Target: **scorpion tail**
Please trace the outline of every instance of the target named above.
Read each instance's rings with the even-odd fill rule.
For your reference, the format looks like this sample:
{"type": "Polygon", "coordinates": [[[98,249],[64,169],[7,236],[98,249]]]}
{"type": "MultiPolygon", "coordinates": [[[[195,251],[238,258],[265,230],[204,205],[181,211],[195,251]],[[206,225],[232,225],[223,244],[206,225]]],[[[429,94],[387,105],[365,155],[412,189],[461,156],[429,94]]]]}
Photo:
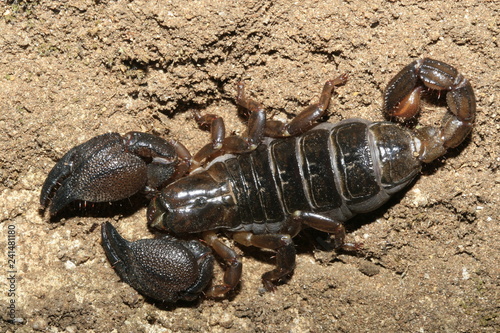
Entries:
{"type": "Polygon", "coordinates": [[[419,159],[424,162],[430,162],[446,153],[447,149],[458,146],[467,136],[471,130],[476,116],[476,99],[470,82],[465,78],[452,66],[440,61],[426,58],[413,62],[401,70],[389,83],[386,89],[384,99],[384,110],[390,117],[410,118],[418,114],[420,103],[420,95],[424,88],[442,91],[446,91],[446,100],[449,112],[445,114],[440,128],[426,126],[416,130],[416,136],[420,143],[419,159]]]}

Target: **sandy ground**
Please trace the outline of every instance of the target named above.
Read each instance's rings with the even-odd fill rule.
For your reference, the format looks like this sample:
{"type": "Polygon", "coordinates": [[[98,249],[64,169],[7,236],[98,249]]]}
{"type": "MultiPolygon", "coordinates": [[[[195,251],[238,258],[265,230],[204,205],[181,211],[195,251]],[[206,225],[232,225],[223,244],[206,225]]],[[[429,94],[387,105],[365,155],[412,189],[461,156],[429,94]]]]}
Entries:
{"type": "MultiPolygon", "coordinates": [[[[1,290],[0,331],[97,332],[283,332],[500,332],[499,207],[499,54],[498,43],[500,8],[499,1],[282,1],[70,1],[0,4],[0,187],[0,265],[2,269],[1,290]],[[110,206],[78,207],[58,221],[49,221],[38,212],[39,190],[49,171],[68,149],[101,133],[143,131],[182,141],[193,153],[209,140],[209,134],[199,130],[189,114],[192,109],[223,115],[229,131],[239,132],[244,128],[234,101],[236,81],[244,80],[251,95],[279,117],[289,118],[317,98],[325,81],[345,72],[350,74],[349,82],[337,90],[330,108],[329,122],[355,117],[381,121],[381,94],[389,79],[406,64],[420,57],[432,57],[452,64],[471,80],[477,96],[477,122],[471,137],[443,158],[425,167],[416,184],[378,211],[350,221],[348,239],[365,243],[358,256],[325,251],[317,240],[318,233],[306,232],[296,238],[298,253],[296,272],[273,293],[260,293],[260,275],[274,264],[270,253],[238,247],[244,262],[243,280],[239,289],[223,300],[201,299],[193,303],[163,304],[144,299],[115,275],[100,246],[100,224],[111,220],[128,239],[153,237],[146,227],[145,202],[134,205],[128,202],[110,206]],[[8,231],[15,232],[15,247],[8,253],[8,231]]],[[[420,121],[439,123],[443,108],[430,106],[420,121]]],[[[220,280],[220,267],[214,275],[220,280]]]]}

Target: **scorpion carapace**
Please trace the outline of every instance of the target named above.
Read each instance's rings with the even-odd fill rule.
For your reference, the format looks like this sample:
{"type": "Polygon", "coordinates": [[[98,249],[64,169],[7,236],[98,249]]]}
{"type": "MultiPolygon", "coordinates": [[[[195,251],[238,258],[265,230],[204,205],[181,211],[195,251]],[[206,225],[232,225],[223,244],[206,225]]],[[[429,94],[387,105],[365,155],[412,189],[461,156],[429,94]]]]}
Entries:
{"type": "Polygon", "coordinates": [[[356,250],[360,245],[345,242],[344,223],[358,213],[369,212],[381,206],[395,193],[410,184],[419,173],[423,162],[429,162],[443,155],[448,148],[458,146],[470,132],[475,118],[475,97],[470,83],[450,65],[431,59],[421,59],[409,64],[391,80],[385,92],[384,109],[388,115],[400,118],[415,116],[419,109],[420,95],[425,88],[445,91],[448,109],[439,128],[423,127],[411,130],[390,122],[371,122],[360,119],[348,119],[335,124],[317,122],[326,112],[334,87],[345,83],[348,77],[344,74],[325,84],[318,103],[308,107],[289,123],[267,120],[263,107],[245,95],[243,83],[238,84],[237,104],[249,112],[247,132],[242,136],[226,136],[222,119],[214,115],[193,114],[199,125],[209,125],[213,140],[192,157],[180,143],[164,140],[141,133],[139,143],[131,144],[112,133],[113,140],[102,135],[74,148],[63,157],[50,173],[42,190],[41,203],[45,209],[51,194],[56,192],[49,209],[54,214],[72,200],[114,201],[141,190],[156,194],[150,204],[147,215],[151,226],[169,233],[165,238],[130,243],[123,239],[108,222],[102,228],[103,246],[107,256],[122,279],[143,294],[152,298],[171,302],[180,299],[192,299],[203,290],[207,296],[222,296],[236,287],[240,280],[242,269],[240,257],[218,237],[218,232],[223,232],[242,245],[276,250],[276,268],[263,274],[262,279],[266,290],[274,290],[276,282],[287,276],[295,268],[295,250],[292,238],[305,226],[331,233],[336,248],[356,250]],[[222,283],[207,288],[212,276],[213,256],[210,247],[227,265],[222,283]],[[105,163],[106,159],[119,160],[128,174],[132,174],[130,165],[139,165],[136,180],[133,176],[119,177],[119,172],[105,163]],[[200,235],[206,245],[196,240],[180,240],[190,234],[200,235]],[[119,178],[116,188],[101,186],[112,183],[119,178]],[[130,179],[135,185],[123,186],[124,179],[130,179]]]}

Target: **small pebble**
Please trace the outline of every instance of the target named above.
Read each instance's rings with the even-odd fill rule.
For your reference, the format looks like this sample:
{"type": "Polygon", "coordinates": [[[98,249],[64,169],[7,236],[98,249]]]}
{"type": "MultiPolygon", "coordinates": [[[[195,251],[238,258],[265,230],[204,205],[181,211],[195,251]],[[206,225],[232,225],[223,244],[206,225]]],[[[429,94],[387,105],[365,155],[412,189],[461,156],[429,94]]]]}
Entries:
{"type": "Polygon", "coordinates": [[[367,261],[365,261],[360,265],[359,270],[362,273],[368,276],[372,276],[377,275],[380,271],[380,270],[379,266],[367,261]]]}

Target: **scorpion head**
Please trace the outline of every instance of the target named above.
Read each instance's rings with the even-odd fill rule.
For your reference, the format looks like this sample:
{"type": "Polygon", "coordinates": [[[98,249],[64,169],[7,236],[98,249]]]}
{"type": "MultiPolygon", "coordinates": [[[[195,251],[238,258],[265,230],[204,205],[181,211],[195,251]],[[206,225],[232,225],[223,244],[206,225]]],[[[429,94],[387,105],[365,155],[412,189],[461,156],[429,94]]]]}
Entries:
{"type": "Polygon", "coordinates": [[[188,179],[182,178],[166,187],[162,191],[151,203],[148,209],[148,220],[151,226],[155,228],[162,229],[175,233],[194,233],[221,227],[225,221],[232,221],[236,212],[236,200],[229,182],[226,180],[217,180],[209,173],[204,171],[193,175],[188,179]]]}

